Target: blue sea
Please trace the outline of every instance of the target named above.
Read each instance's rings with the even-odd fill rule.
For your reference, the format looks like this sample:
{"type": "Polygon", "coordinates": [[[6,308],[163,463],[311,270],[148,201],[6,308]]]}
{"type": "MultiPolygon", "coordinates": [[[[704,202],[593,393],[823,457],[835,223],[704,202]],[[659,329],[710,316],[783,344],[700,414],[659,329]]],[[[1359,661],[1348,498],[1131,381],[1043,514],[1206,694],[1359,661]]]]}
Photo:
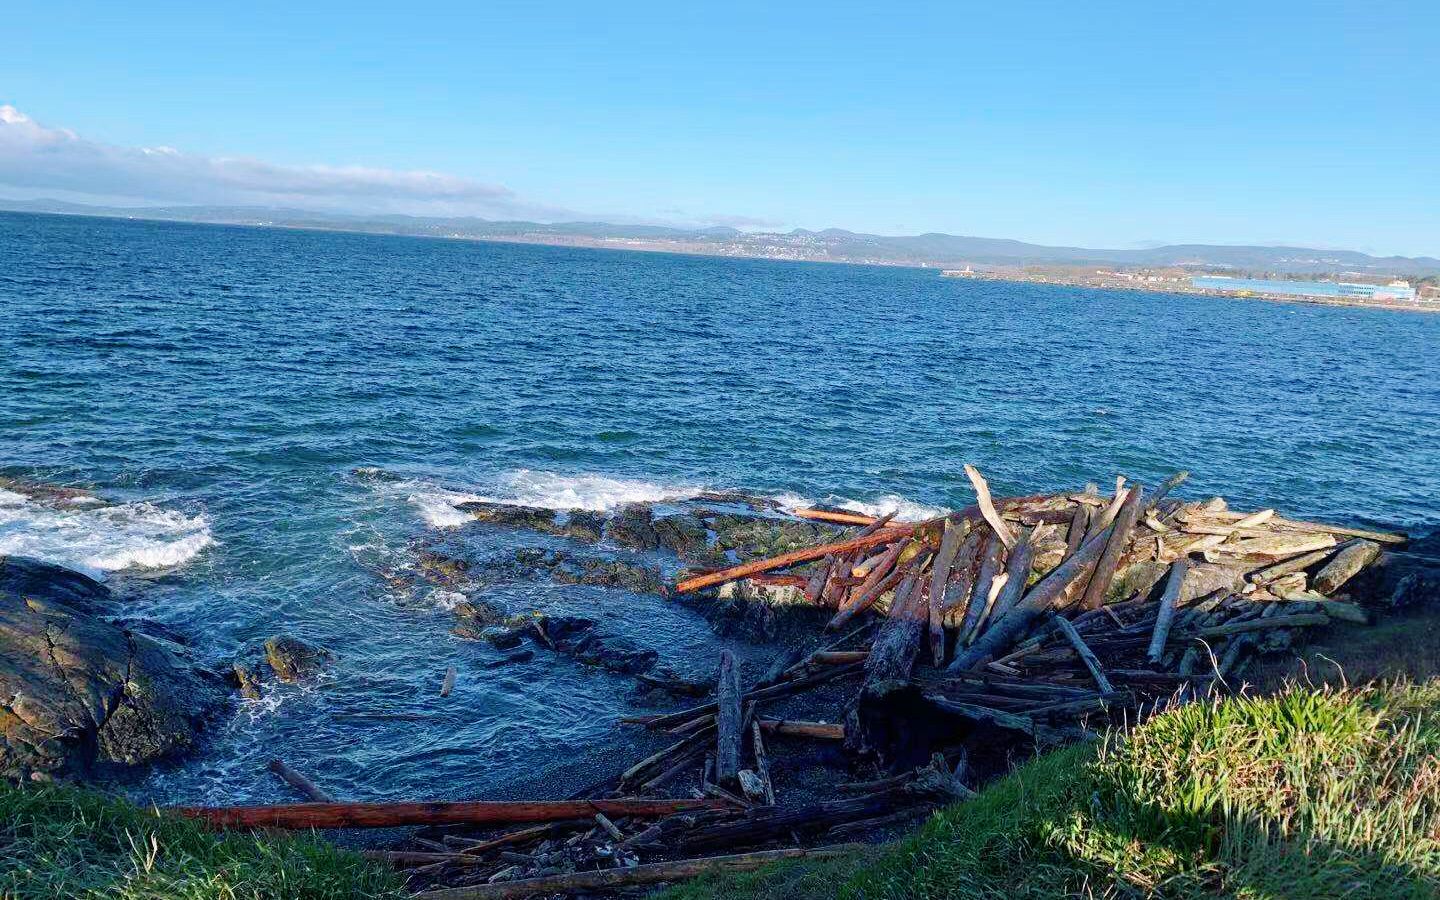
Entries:
{"type": "MultiPolygon", "coordinates": [[[[220,667],[274,633],[289,632],[335,649],[338,658],[322,680],[232,705],[196,752],[129,787],[161,802],[265,801],[289,797],[263,766],[278,755],[341,797],[438,799],[532,793],[615,767],[636,740],[614,720],[637,709],[633,681],[547,653],[516,667],[483,669],[494,649],[451,636],[446,596],[399,590],[377,574],[467,530],[452,504],[472,497],[595,510],[725,488],[916,515],[972,501],[962,464],[979,465],[997,491],[1030,493],[1128,477],[1152,483],[1181,468],[1193,474],[1182,492],[1312,518],[1425,532],[1440,525],[1440,315],[943,278],[936,271],[105,219],[0,214],[0,475],[85,487],[112,504],[58,509],[0,493],[0,552],[36,555],[106,578],[136,613],[172,626],[206,662],[220,667]],[[447,666],[459,672],[454,695],[435,695],[447,666]]],[[[495,587],[491,598],[509,608],[571,611],[661,653],[662,663],[683,673],[711,672],[720,640],[690,607],[598,588],[531,582],[495,587]]],[[[494,549],[534,542],[533,535],[483,534],[494,549]]],[[[776,649],[725,641],[760,666],[776,649]]]]}

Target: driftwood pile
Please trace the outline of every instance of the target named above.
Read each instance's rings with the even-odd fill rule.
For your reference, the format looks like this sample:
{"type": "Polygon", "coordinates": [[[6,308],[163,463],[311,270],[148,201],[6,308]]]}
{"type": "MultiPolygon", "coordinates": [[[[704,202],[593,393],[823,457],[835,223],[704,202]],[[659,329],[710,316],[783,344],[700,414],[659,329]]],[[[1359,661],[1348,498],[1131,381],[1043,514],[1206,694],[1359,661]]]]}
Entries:
{"type": "Polygon", "coordinates": [[[666,746],[573,800],[523,803],[413,804],[313,804],[186,812],[223,825],[291,827],[372,827],[424,824],[413,851],[371,851],[372,856],[402,868],[430,900],[537,896],[600,891],[681,879],[713,870],[753,868],[777,858],[837,853],[851,842],[971,795],[974,786],[1039,748],[1087,739],[1101,729],[1234,686],[1257,653],[1285,648],[1306,629],[1336,621],[1366,622],[1367,610],[1344,593],[1347,583],[1403,536],[1285,519],[1271,510],[1236,512],[1220,499],[1188,503],[1168,497],[1184,472],[1149,491],[1120,479],[1108,497],[1097,490],[996,499],[979,473],[967,465],[977,505],[928,521],[905,523],[838,510],[801,510],[795,514],[858,529],[842,540],[718,570],[686,573],[673,588],[811,604],[828,610],[828,631],[809,652],[793,651],[749,684],[728,652],[721,656],[713,700],[680,711],[625,720],[669,737],[666,746]],[[802,779],[790,758],[828,747],[829,777],[802,779]]]}

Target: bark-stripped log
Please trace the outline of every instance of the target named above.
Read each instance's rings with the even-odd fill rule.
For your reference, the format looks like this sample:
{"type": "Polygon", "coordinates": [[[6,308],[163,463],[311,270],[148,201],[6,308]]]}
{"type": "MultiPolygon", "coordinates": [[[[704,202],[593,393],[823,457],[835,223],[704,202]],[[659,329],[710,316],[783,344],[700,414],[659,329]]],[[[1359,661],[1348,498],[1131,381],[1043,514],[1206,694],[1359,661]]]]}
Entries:
{"type": "Polygon", "coordinates": [[[963,469],[971,481],[977,496],[977,503],[984,517],[1004,545],[1009,548],[1014,546],[1015,539],[994,504],[986,480],[973,465],[966,464],[963,469]]]}
{"type": "Polygon", "coordinates": [[[1335,555],[1315,576],[1312,583],[1315,590],[1322,594],[1329,595],[1334,593],[1362,569],[1376,559],[1381,552],[1378,543],[1364,539],[1354,539],[1341,546],[1335,555]]]}
{"type": "Polygon", "coordinates": [[[1188,561],[1182,558],[1172,563],[1161,599],[1156,621],[1147,655],[1151,662],[1158,665],[1161,661],[1172,624],[1186,573],[1188,569],[1188,561]]]}
{"type": "Polygon", "coordinates": [[[1085,609],[1094,609],[1103,605],[1121,557],[1127,547],[1140,510],[1141,486],[1137,484],[1132,487],[1113,524],[1109,539],[1090,579],[1080,605],[1085,609]]]}
{"type": "Polygon", "coordinates": [[[952,568],[957,558],[962,542],[969,530],[965,522],[958,523],[947,519],[941,545],[933,564],[928,599],[928,617],[931,657],[935,665],[943,665],[945,654],[944,610],[947,590],[952,568]]]}
{"type": "Polygon", "coordinates": [[[721,652],[717,690],[717,707],[716,780],[719,784],[727,786],[735,783],[740,766],[740,758],[743,736],[742,699],[739,668],[729,649],[721,652]]]}
{"type": "Polygon", "coordinates": [[[1038,616],[1053,608],[1063,608],[1082,587],[1104,550],[1112,531],[1107,529],[1088,541],[1075,553],[1027,592],[1011,612],[964,651],[959,653],[949,667],[951,672],[963,672],[1007,651],[1028,629],[1038,616]]]}

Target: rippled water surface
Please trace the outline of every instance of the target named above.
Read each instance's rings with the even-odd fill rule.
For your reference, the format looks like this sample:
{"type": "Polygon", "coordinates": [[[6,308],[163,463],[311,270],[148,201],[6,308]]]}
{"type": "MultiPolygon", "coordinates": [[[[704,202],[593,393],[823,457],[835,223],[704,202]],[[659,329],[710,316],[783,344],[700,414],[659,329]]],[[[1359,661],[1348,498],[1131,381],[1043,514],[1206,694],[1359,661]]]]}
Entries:
{"type": "MultiPolygon", "coordinates": [[[[726,487],[875,506],[952,507],[972,500],[961,463],[976,462],[1001,492],[1071,487],[1121,474],[1152,482],[1181,467],[1194,473],[1188,490],[1316,518],[1427,530],[1440,522],[1440,316],[943,279],[932,271],[721,259],[322,233],[0,214],[0,474],[85,486],[118,506],[52,510],[0,492],[0,553],[34,554],[108,577],[140,612],[174,626],[213,664],[282,629],[334,647],[340,656],[325,681],[305,689],[281,687],[226,714],[197,755],[153,775],[135,790],[164,800],[272,800],[287,796],[262,767],[277,754],[345,797],[474,797],[521,789],[599,748],[618,753],[627,745],[613,718],[633,710],[632,681],[545,654],[524,665],[484,670],[493,649],[452,637],[442,598],[398,594],[374,573],[420,546],[456,535],[451,501],[474,496],[589,509],[726,487]],[[447,665],[461,674],[446,702],[434,695],[447,665]]],[[[661,653],[664,664],[697,675],[712,668],[717,643],[703,619],[680,605],[586,587],[528,583],[495,589],[504,606],[576,612],[661,653]]],[[[493,547],[536,542],[528,535],[486,534],[493,547]]],[[[773,649],[739,647],[760,665],[773,649]]]]}

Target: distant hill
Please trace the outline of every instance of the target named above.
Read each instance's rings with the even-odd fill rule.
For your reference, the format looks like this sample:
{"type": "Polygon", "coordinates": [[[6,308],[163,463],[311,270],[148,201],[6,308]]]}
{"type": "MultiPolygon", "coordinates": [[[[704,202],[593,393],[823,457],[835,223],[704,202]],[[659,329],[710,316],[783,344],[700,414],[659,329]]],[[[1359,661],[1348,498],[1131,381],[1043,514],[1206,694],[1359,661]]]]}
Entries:
{"type": "Polygon", "coordinates": [[[1426,276],[1440,274],[1440,259],[1429,257],[1375,257],[1360,252],[1293,247],[1209,245],[1173,245],[1125,250],[1046,246],[1012,240],[931,233],[911,236],[881,236],[836,229],[746,233],[729,227],[695,228],[591,222],[544,223],[490,220],[474,217],[423,217],[400,215],[352,215],[293,209],[257,207],[188,206],[130,208],[93,206],[50,200],[18,201],[0,199],[0,209],[24,212],[317,229],[484,240],[511,240],[593,246],[628,246],[641,249],[752,257],[953,268],[965,266],[1078,266],[1177,267],[1316,275],[1354,273],[1375,276],[1426,276]]]}

